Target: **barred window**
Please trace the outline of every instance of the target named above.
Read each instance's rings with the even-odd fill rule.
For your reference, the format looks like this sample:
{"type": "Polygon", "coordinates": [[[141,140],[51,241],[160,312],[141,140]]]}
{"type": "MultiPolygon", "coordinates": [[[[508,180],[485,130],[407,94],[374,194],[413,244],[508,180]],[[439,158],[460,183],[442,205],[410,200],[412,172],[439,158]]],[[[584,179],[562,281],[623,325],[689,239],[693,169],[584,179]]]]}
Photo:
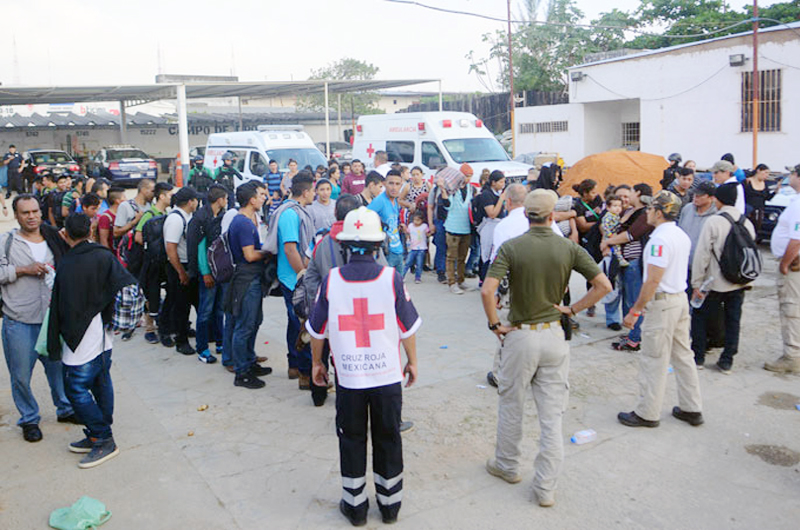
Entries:
{"type": "Polygon", "coordinates": [[[632,150],[638,151],[640,148],[640,122],[630,122],[628,123],[622,123],[622,147],[632,150]]]}
{"type": "Polygon", "coordinates": [[[555,121],[551,122],[523,123],[520,123],[520,134],[554,133],[557,132],[568,132],[568,121],[555,121]]]}
{"type": "MultiPolygon", "coordinates": [[[[759,71],[759,131],[768,132],[781,132],[781,109],[782,73],[780,69],[759,71]]],[[[753,72],[743,72],[741,86],[741,132],[751,132],[753,128],[753,72]]]]}

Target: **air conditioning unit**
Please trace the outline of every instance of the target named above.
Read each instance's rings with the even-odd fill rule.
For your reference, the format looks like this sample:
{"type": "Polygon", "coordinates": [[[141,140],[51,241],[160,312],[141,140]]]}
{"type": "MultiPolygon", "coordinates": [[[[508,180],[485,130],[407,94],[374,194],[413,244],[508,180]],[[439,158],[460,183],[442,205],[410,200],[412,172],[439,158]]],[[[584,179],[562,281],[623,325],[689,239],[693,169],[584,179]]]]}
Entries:
{"type": "Polygon", "coordinates": [[[586,76],[583,72],[578,71],[574,71],[570,73],[570,78],[572,82],[578,82],[583,80],[586,76]]]}
{"type": "Polygon", "coordinates": [[[743,66],[747,60],[744,54],[733,54],[729,56],[729,65],[733,67],[743,66]]]}

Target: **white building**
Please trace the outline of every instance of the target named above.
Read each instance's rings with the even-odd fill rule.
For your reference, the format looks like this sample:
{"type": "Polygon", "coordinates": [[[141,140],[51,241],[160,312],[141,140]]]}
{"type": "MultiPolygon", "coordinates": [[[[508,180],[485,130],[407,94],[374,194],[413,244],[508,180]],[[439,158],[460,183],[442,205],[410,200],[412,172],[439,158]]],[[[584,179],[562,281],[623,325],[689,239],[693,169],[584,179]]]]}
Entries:
{"type": "Polygon", "coordinates": [[[590,154],[621,148],[664,155],[678,151],[684,158],[696,160],[699,167],[709,167],[725,153],[733,153],[741,167],[752,167],[757,163],[765,163],[773,169],[800,162],[797,146],[800,139],[800,22],[759,30],[758,64],[761,81],[758,161],[752,161],[752,106],[753,36],[749,32],[583,64],[570,68],[570,104],[520,108],[516,110],[516,152],[558,152],[569,166],[590,154]]]}

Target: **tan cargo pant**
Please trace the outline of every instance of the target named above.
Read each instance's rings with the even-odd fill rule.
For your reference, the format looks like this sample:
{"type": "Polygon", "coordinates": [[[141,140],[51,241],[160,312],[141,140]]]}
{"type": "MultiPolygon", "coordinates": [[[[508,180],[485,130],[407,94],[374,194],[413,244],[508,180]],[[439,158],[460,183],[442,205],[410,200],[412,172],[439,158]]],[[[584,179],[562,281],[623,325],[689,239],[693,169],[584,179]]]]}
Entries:
{"type": "Polygon", "coordinates": [[[639,401],[634,411],[637,415],[646,420],[655,421],[660,419],[668,372],[668,367],[671,361],[676,378],[679,408],[687,412],[702,412],[702,407],[698,376],[693,354],[690,348],[690,324],[689,307],[685,293],[669,294],[657,293],[658,299],[653,299],[647,306],[642,328],[643,336],[640,355],[639,379],[640,395],[639,401]]]}
{"type": "Polygon", "coordinates": [[[496,463],[501,470],[511,473],[517,473],[521,451],[523,411],[527,395],[531,388],[538,413],[540,428],[539,452],[535,460],[534,490],[538,494],[551,492],[555,489],[563,458],[562,418],[568,393],[569,345],[564,339],[563,330],[556,321],[549,329],[535,330],[523,329],[510,332],[505,338],[500,357],[500,375],[498,383],[499,403],[496,448],[496,463]]]}
{"type": "Polygon", "coordinates": [[[800,272],[791,271],[786,275],[778,274],[777,282],[784,357],[800,364],[800,272]]]}

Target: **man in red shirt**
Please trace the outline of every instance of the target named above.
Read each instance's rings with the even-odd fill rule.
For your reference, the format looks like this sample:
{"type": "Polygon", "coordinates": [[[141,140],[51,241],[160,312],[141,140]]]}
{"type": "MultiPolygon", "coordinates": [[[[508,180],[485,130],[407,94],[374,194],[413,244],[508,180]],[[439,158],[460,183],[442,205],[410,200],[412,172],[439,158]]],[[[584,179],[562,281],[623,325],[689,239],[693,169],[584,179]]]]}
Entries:
{"type": "Polygon", "coordinates": [[[341,188],[341,192],[356,195],[360,194],[364,188],[365,184],[364,164],[360,160],[356,159],[352,161],[352,173],[347,173],[342,180],[341,188]]]}
{"type": "Polygon", "coordinates": [[[119,205],[125,200],[125,192],[123,188],[113,187],[108,190],[107,195],[107,201],[110,207],[98,217],[98,242],[113,251],[116,247],[114,239],[113,229],[119,205]]]}

